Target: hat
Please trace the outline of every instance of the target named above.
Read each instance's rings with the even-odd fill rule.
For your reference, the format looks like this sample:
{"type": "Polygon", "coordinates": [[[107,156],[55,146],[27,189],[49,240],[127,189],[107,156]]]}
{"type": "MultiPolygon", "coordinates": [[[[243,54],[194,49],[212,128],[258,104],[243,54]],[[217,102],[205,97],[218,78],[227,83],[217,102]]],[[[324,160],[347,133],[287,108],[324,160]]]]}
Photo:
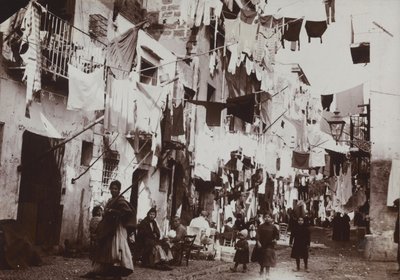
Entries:
{"type": "Polygon", "coordinates": [[[248,232],[247,229],[244,229],[240,231],[239,234],[240,235],[244,238],[246,238],[248,236],[248,232]]]}

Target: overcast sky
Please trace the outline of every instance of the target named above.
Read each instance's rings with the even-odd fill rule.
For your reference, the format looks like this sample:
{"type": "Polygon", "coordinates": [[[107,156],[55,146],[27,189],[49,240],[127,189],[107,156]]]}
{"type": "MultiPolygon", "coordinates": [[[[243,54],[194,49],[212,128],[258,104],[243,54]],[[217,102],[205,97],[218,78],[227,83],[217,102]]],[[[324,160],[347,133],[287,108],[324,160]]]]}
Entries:
{"type": "MultiPolygon", "coordinates": [[[[323,36],[323,43],[314,38],[309,44],[304,25],[301,32],[301,50],[293,52],[288,47],[279,51],[277,60],[283,63],[292,62],[299,62],[311,82],[315,94],[325,94],[334,93],[346,89],[364,82],[368,83],[371,89],[396,93],[400,83],[400,73],[399,69],[400,63],[400,0],[336,0],[336,22],[329,25],[327,30],[323,36]],[[350,15],[353,15],[355,35],[355,42],[367,41],[371,42],[371,63],[367,65],[354,65],[351,60],[350,49],[350,15]],[[373,20],[394,35],[394,37],[389,36],[373,24],[373,20]]],[[[320,20],[325,18],[325,12],[323,0],[268,0],[267,13],[278,14],[289,17],[296,17],[305,16],[305,20],[320,20]]]]}

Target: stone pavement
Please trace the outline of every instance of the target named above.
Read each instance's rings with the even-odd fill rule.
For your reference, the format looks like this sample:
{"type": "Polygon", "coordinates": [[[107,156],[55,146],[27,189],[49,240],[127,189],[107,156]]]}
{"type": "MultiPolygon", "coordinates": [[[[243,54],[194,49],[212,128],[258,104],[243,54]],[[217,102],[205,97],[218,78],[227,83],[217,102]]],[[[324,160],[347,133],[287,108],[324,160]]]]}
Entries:
{"type": "MultiPolygon", "coordinates": [[[[290,249],[284,241],[277,248],[277,255],[278,263],[276,267],[271,269],[270,279],[286,280],[295,279],[325,280],[330,279],[339,279],[360,280],[369,279],[374,280],[387,279],[391,280],[400,279],[400,274],[394,274],[398,264],[394,262],[372,262],[364,259],[361,252],[357,248],[355,242],[341,243],[331,241],[324,230],[313,230],[312,237],[313,242],[310,253],[309,266],[310,272],[308,273],[303,270],[294,273],[295,261],[290,256],[290,249]]],[[[219,261],[191,260],[188,267],[184,266],[176,267],[171,271],[161,271],[144,268],[136,267],[134,273],[125,279],[130,280],[136,279],[145,280],[157,279],[204,280],[217,280],[222,279],[245,280],[260,279],[258,272],[259,266],[252,262],[247,273],[238,272],[234,273],[229,271],[230,263],[219,261]]],[[[64,258],[60,256],[49,256],[44,258],[45,264],[39,267],[31,267],[25,270],[14,271],[10,270],[0,270],[0,280],[63,280],[82,279],[78,277],[90,270],[90,261],[86,258],[64,258]]],[[[238,270],[241,271],[241,265],[238,270]]]]}

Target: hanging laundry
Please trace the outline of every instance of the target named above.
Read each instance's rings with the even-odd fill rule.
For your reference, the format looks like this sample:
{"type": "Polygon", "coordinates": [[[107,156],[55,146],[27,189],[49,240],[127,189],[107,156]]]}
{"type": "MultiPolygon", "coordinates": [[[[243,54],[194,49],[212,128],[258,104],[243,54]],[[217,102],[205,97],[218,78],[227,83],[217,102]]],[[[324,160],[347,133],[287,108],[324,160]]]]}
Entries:
{"type": "Polygon", "coordinates": [[[184,109],[183,104],[182,102],[179,106],[175,107],[173,107],[173,118],[172,133],[171,131],[172,136],[175,136],[184,135],[184,109]]]}
{"type": "Polygon", "coordinates": [[[256,11],[248,11],[242,9],[240,15],[239,28],[239,32],[240,38],[239,36],[238,56],[243,52],[250,56],[252,55],[256,40],[258,25],[253,23],[257,13],[256,11]]]}
{"type": "Polygon", "coordinates": [[[277,177],[281,177],[280,176],[284,178],[288,177],[289,175],[293,173],[292,162],[292,157],[293,153],[292,150],[286,147],[286,148],[281,149],[279,156],[280,161],[279,164],[279,170],[277,173],[277,177]]]}
{"type": "Polygon", "coordinates": [[[271,123],[271,110],[272,100],[271,95],[267,92],[262,92],[258,94],[260,95],[259,96],[260,114],[261,120],[265,125],[270,125],[271,123]]]}
{"type": "Polygon", "coordinates": [[[333,101],[333,94],[329,94],[331,95],[321,95],[321,102],[323,110],[328,111],[329,113],[331,104],[333,101]]]}
{"type": "Polygon", "coordinates": [[[111,41],[107,47],[106,60],[106,66],[110,67],[110,70],[114,75],[117,79],[127,79],[131,70],[134,60],[136,56],[136,47],[137,43],[138,31],[139,25],[129,29],[124,33],[111,41]]]}
{"type": "Polygon", "coordinates": [[[363,105],[364,103],[363,88],[363,84],[359,85],[349,89],[335,94],[336,102],[336,106],[338,110],[342,116],[349,116],[362,113],[364,109],[364,107],[358,107],[359,105],[363,105]]]}
{"type": "Polygon", "coordinates": [[[104,110],[104,101],[105,83],[103,77],[104,71],[104,67],[95,69],[93,73],[88,74],[81,71],[69,64],[68,67],[68,87],[69,85],[68,93],[68,97],[67,110],[81,110],[85,111],[104,110]]]}
{"type": "Polygon", "coordinates": [[[387,206],[394,206],[393,202],[397,199],[400,198],[400,161],[399,159],[393,159],[392,161],[390,174],[389,179],[387,197],[387,206]]]}
{"type": "Polygon", "coordinates": [[[352,44],[350,48],[353,64],[357,64],[362,63],[362,64],[371,62],[370,61],[370,43],[368,42],[361,42],[363,43],[353,44],[352,44]]]}
{"type": "Polygon", "coordinates": [[[21,30],[23,31],[22,38],[23,42],[24,42],[21,46],[20,55],[23,60],[25,64],[25,71],[22,80],[26,80],[27,85],[26,92],[26,108],[28,109],[32,101],[33,93],[41,90],[41,63],[42,54],[41,56],[40,25],[40,12],[38,7],[31,2],[28,6],[22,21],[21,30]]]}
{"type": "Polygon", "coordinates": [[[135,89],[137,83],[129,79],[125,80],[118,80],[109,75],[108,79],[107,88],[107,97],[105,113],[104,126],[108,131],[117,132],[123,135],[133,132],[135,128],[135,117],[136,93],[135,89]]]}
{"type": "Polygon", "coordinates": [[[225,18],[224,20],[225,34],[225,43],[228,44],[238,42],[239,36],[239,19],[237,18],[233,19],[229,19],[225,18]]]}
{"type": "Polygon", "coordinates": [[[325,21],[306,21],[305,26],[305,27],[308,37],[309,42],[311,42],[311,38],[320,38],[320,42],[322,43],[322,36],[325,32],[327,28],[327,22],[325,21]]]}
{"type": "Polygon", "coordinates": [[[221,122],[221,111],[226,108],[226,104],[218,102],[200,101],[191,100],[187,102],[189,102],[193,104],[204,106],[206,109],[206,122],[208,126],[220,126],[221,122]]]}
{"type": "Polygon", "coordinates": [[[283,49],[285,47],[284,43],[284,39],[293,43],[298,42],[298,50],[300,50],[300,41],[299,36],[303,21],[303,18],[284,18],[284,23],[283,34],[281,40],[282,45],[283,49]]]}
{"type": "Polygon", "coordinates": [[[136,112],[137,119],[136,120],[136,131],[153,134],[157,131],[160,126],[160,119],[162,115],[162,111],[161,108],[165,101],[164,98],[165,98],[163,88],[157,86],[153,86],[137,82],[137,87],[138,91],[136,94],[137,101],[136,112]]]}
{"type": "Polygon", "coordinates": [[[255,101],[255,94],[249,94],[247,95],[241,96],[234,98],[229,98],[226,100],[227,104],[228,111],[227,112],[228,115],[233,115],[241,119],[246,122],[251,123],[253,123],[254,119],[255,101]]]}
{"type": "Polygon", "coordinates": [[[204,10],[205,12],[205,5],[208,0],[197,0],[197,6],[195,16],[195,26],[198,27],[200,26],[203,20],[204,10]]]}
{"type": "Polygon", "coordinates": [[[335,22],[335,0],[323,0],[325,1],[325,5],[327,21],[328,25],[331,22],[335,22]]]}
{"type": "Polygon", "coordinates": [[[352,190],[353,186],[352,185],[352,181],[351,164],[349,164],[346,170],[346,168],[341,169],[341,170],[338,182],[337,197],[339,198],[341,205],[345,205],[348,201],[352,195],[352,190]],[[347,171],[344,174],[343,171],[347,171]]]}
{"type": "Polygon", "coordinates": [[[265,155],[266,159],[265,166],[266,171],[271,174],[276,174],[277,169],[276,167],[276,163],[278,156],[278,149],[277,145],[273,142],[269,142],[266,144],[265,151],[265,155]]]}
{"type": "Polygon", "coordinates": [[[302,169],[308,169],[310,168],[309,164],[309,160],[310,154],[308,153],[293,151],[292,162],[292,166],[293,168],[302,169]]]}
{"type": "MultiPolygon", "coordinates": [[[[273,20],[274,22],[273,16],[260,16],[259,19],[259,24],[257,36],[256,41],[256,43],[253,54],[254,61],[258,62],[260,63],[265,57],[268,52],[269,55],[270,51],[267,46],[272,39],[274,33],[273,24],[273,20]]],[[[269,57],[267,61],[271,60],[269,57]]]]}
{"type": "Polygon", "coordinates": [[[168,95],[166,103],[167,105],[163,113],[163,117],[160,124],[161,126],[162,139],[163,147],[166,145],[164,144],[171,141],[172,122],[171,117],[171,111],[168,104],[169,104],[168,95]]]}

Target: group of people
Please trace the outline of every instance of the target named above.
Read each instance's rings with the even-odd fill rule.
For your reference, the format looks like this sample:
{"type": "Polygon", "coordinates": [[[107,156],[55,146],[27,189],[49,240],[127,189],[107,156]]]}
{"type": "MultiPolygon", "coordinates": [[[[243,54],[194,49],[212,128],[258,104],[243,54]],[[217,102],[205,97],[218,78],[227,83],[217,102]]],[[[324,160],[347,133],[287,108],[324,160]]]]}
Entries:
{"type": "MultiPolygon", "coordinates": [[[[279,230],[274,224],[274,220],[272,214],[265,214],[261,223],[257,228],[255,237],[256,243],[250,258],[252,262],[258,262],[260,266],[260,276],[268,276],[270,272],[270,268],[276,266],[276,258],[275,247],[279,238],[279,230]]],[[[296,267],[295,271],[299,271],[301,258],[304,260],[304,268],[308,273],[308,262],[310,243],[310,231],[308,226],[304,222],[304,217],[299,217],[296,224],[292,229],[289,244],[292,248],[290,257],[296,260],[296,267]]],[[[248,229],[244,229],[238,232],[238,240],[235,244],[234,266],[230,270],[235,273],[241,263],[243,266],[243,272],[247,272],[247,265],[249,262],[250,253],[248,241],[248,229]]]]}
{"type": "Polygon", "coordinates": [[[151,208],[144,219],[138,225],[136,222],[135,211],[129,202],[120,195],[121,185],[120,181],[112,181],[110,187],[111,198],[107,201],[104,210],[99,206],[94,207],[92,211],[93,218],[91,219],[89,227],[91,244],[91,251],[90,256],[93,264],[92,269],[81,278],[112,277],[115,279],[120,279],[131,274],[134,268],[134,262],[140,261],[143,266],[148,267],[166,269],[170,269],[169,265],[177,263],[179,259],[181,242],[186,234],[186,228],[180,222],[178,217],[174,218],[171,225],[171,230],[165,238],[161,239],[161,232],[155,220],[157,213],[156,208],[151,208]]]}

